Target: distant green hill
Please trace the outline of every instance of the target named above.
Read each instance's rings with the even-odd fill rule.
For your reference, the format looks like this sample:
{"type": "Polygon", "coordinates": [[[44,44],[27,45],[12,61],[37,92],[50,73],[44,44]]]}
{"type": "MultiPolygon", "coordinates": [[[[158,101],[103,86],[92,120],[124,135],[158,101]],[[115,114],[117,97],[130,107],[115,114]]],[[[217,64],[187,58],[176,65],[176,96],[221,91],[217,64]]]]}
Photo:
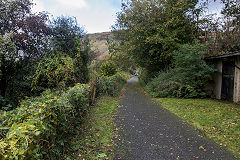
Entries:
{"type": "Polygon", "coordinates": [[[109,32],[102,32],[104,33],[100,33],[88,34],[88,36],[90,41],[91,47],[92,52],[93,50],[93,57],[96,58],[105,56],[109,54],[108,49],[107,42],[107,38],[111,40],[113,39],[113,33],[109,32]]]}

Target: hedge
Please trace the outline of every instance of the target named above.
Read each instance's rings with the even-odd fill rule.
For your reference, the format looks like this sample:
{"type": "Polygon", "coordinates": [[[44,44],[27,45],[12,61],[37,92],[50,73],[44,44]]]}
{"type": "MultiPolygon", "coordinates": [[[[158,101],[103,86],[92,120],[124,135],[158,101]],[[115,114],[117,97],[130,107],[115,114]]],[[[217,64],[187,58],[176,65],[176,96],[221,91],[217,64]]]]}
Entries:
{"type": "Polygon", "coordinates": [[[119,72],[117,72],[117,73],[111,76],[102,76],[98,79],[97,84],[97,95],[106,95],[113,96],[115,97],[119,95],[121,90],[123,86],[126,82],[127,77],[128,78],[126,74],[119,72]]]}
{"type": "Polygon", "coordinates": [[[89,86],[82,84],[77,84],[65,92],[60,93],[47,91],[43,93],[40,97],[35,98],[26,100],[21,103],[20,107],[10,113],[8,112],[2,112],[2,115],[6,118],[8,122],[2,118],[0,119],[3,125],[0,129],[1,130],[0,151],[0,159],[49,159],[56,158],[61,156],[62,149],[65,144],[64,137],[71,133],[75,125],[81,122],[84,114],[89,105],[88,99],[89,93],[89,86]]]}
{"type": "MultiPolygon", "coordinates": [[[[45,91],[41,96],[33,98],[29,98],[21,102],[21,106],[12,111],[6,112],[0,111],[0,122],[3,126],[0,126],[0,159],[5,160],[14,159],[18,160],[25,159],[62,159],[64,154],[65,145],[67,145],[67,138],[70,134],[74,134],[75,127],[83,121],[86,112],[89,108],[90,86],[85,84],[76,84],[74,87],[70,88],[66,91],[57,91],[53,92],[49,90],[45,91]]],[[[98,96],[103,95],[118,96],[129,75],[125,73],[117,73],[114,75],[109,77],[105,76],[100,77],[97,81],[96,88],[98,96]]]]}

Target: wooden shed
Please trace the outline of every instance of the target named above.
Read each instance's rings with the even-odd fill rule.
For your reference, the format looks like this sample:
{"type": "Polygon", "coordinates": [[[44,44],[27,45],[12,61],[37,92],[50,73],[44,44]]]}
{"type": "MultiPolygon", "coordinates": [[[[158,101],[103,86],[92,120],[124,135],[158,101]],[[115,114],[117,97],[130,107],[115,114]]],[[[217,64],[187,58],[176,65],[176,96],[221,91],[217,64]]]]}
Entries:
{"type": "Polygon", "coordinates": [[[215,75],[213,80],[213,84],[211,84],[212,95],[211,96],[217,98],[215,99],[229,100],[227,101],[239,102],[240,100],[240,52],[236,52],[231,54],[230,54],[207,57],[206,58],[206,59],[216,65],[217,71],[215,75]]]}

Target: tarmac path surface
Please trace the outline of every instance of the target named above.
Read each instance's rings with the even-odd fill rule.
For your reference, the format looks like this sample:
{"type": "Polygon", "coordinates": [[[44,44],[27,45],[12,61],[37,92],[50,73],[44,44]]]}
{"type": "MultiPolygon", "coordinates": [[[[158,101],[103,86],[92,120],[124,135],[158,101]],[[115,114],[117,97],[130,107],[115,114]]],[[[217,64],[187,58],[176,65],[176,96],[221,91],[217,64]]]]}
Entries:
{"type": "Polygon", "coordinates": [[[137,81],[137,77],[132,77],[128,82],[122,98],[120,101],[120,105],[117,116],[115,118],[115,122],[119,130],[119,137],[115,138],[115,144],[117,148],[115,152],[116,156],[115,159],[138,160],[192,160],[196,159],[207,160],[209,159],[214,160],[229,160],[236,159],[231,153],[222,148],[212,141],[208,139],[201,133],[181,120],[181,119],[159,105],[143,93],[137,81]]]}

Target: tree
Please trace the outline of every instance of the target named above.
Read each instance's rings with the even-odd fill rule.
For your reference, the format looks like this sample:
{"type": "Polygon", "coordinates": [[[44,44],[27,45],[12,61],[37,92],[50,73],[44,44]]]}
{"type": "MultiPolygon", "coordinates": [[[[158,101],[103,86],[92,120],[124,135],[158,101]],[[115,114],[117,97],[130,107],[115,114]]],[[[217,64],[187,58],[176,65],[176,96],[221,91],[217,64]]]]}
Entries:
{"type": "Polygon", "coordinates": [[[52,57],[47,57],[42,59],[38,64],[38,66],[33,76],[32,87],[34,90],[43,91],[47,88],[51,88],[49,89],[56,88],[65,88],[69,86],[73,86],[76,82],[76,78],[74,73],[75,71],[76,66],[74,65],[73,58],[70,57],[65,55],[65,56],[60,54],[56,54],[57,51],[52,51],[55,52],[52,57]]]}
{"type": "Polygon", "coordinates": [[[197,33],[197,29],[196,16],[200,13],[195,10],[195,7],[198,1],[196,0],[170,0],[166,1],[162,0],[128,0],[122,3],[122,11],[118,13],[117,18],[117,22],[112,29],[119,32],[115,35],[123,41],[121,45],[125,45],[126,50],[124,51],[132,55],[137,65],[148,70],[149,72],[154,73],[161,70],[166,69],[172,61],[172,52],[178,48],[182,44],[189,43],[196,37],[197,33]]]}
{"type": "Polygon", "coordinates": [[[23,57],[32,57],[30,56],[38,57],[42,55],[47,47],[49,37],[50,33],[50,29],[47,24],[48,19],[48,15],[44,12],[36,14],[31,14],[31,8],[33,4],[31,0],[0,0],[0,17],[4,17],[0,19],[0,33],[2,36],[8,34],[12,34],[11,40],[15,45],[17,49],[16,52],[20,51],[23,53],[20,55],[16,54],[16,58],[23,57]]]}
{"type": "Polygon", "coordinates": [[[63,53],[66,54],[72,58],[74,58],[74,64],[77,66],[75,74],[76,74],[78,81],[78,82],[85,83],[88,81],[88,70],[87,66],[89,62],[89,51],[90,53],[89,41],[86,36],[83,28],[79,27],[76,18],[72,17],[59,17],[54,20],[53,20],[51,28],[52,28],[52,37],[51,42],[54,49],[59,51],[59,53],[63,53]]]}
{"type": "Polygon", "coordinates": [[[1,41],[0,45],[1,51],[1,56],[0,60],[1,68],[1,80],[0,78],[1,87],[0,85],[1,99],[0,108],[11,102],[12,106],[16,106],[19,100],[27,95],[32,95],[30,91],[30,80],[37,63],[36,62],[45,54],[47,49],[49,49],[48,44],[49,37],[50,33],[50,29],[47,24],[48,18],[47,13],[31,14],[32,0],[0,0],[0,17],[4,17],[0,19],[0,31],[1,41]],[[12,50],[10,46],[15,46],[12,50]]]}
{"type": "Polygon", "coordinates": [[[225,5],[221,13],[227,17],[230,17],[232,20],[235,26],[240,26],[240,4],[239,0],[222,0],[222,3],[225,5]]]}
{"type": "Polygon", "coordinates": [[[136,67],[135,63],[133,59],[130,55],[125,52],[122,51],[126,49],[121,48],[126,46],[120,45],[119,41],[107,39],[107,43],[109,54],[110,54],[110,58],[109,59],[114,62],[114,63],[118,68],[119,70],[128,72],[133,73],[136,68],[136,67]]]}
{"type": "Polygon", "coordinates": [[[13,63],[13,61],[11,57],[14,56],[15,50],[16,50],[14,44],[9,40],[10,38],[8,37],[4,38],[4,37],[0,35],[0,83],[0,95],[1,97],[5,97],[7,83],[8,77],[6,72],[8,71],[9,65],[13,63]]]}
{"type": "MultiPolygon", "coordinates": [[[[224,6],[221,11],[221,15],[214,15],[214,14],[202,16],[201,22],[199,26],[201,28],[200,33],[204,33],[201,35],[203,42],[209,43],[208,44],[208,55],[212,55],[210,56],[221,54],[226,54],[234,52],[240,50],[240,1],[238,0],[216,0],[217,3],[222,3],[224,6]]],[[[207,0],[205,1],[208,2],[207,0]]]]}
{"type": "MultiPolygon", "coordinates": [[[[66,88],[72,82],[77,82],[84,83],[88,81],[88,70],[87,66],[88,62],[89,44],[88,39],[85,38],[84,30],[78,26],[76,19],[69,17],[61,17],[56,19],[49,26],[49,19],[47,13],[43,12],[36,14],[31,13],[32,0],[0,0],[0,17],[4,17],[0,19],[0,84],[0,108],[10,103],[15,107],[16,107],[19,101],[26,96],[32,96],[40,93],[40,92],[31,90],[31,85],[34,80],[33,76],[37,69],[41,69],[41,66],[37,65],[42,63],[43,66],[49,66],[52,62],[57,65],[52,65],[54,70],[57,68],[58,73],[56,77],[50,77],[56,82],[55,86],[59,87],[61,82],[66,82],[66,88]],[[75,80],[64,79],[68,73],[75,80]],[[68,64],[74,65],[64,70],[63,66],[69,66],[68,64]],[[57,54],[53,55],[55,49],[57,54]],[[67,74],[61,75],[63,71],[67,74]],[[10,46],[15,46],[12,50],[10,46]],[[53,79],[59,77],[61,79],[53,79]]],[[[53,87],[46,84],[41,84],[40,86],[53,87]]],[[[50,74],[49,69],[45,73],[50,74]]]]}
{"type": "Polygon", "coordinates": [[[85,35],[84,31],[78,24],[76,18],[72,17],[65,17],[61,16],[63,17],[59,17],[53,20],[52,25],[52,34],[53,38],[52,39],[52,43],[53,47],[59,51],[60,51],[67,54],[72,57],[74,57],[77,53],[80,46],[81,48],[81,39],[82,41],[85,35]]]}
{"type": "Polygon", "coordinates": [[[18,27],[19,26],[20,30],[15,33],[12,39],[18,50],[21,50],[23,54],[18,56],[25,57],[31,57],[35,58],[42,57],[50,50],[49,43],[50,36],[51,34],[51,30],[47,23],[49,21],[48,16],[46,13],[42,12],[42,13],[35,14],[31,14],[23,19],[17,22],[18,27]]]}
{"type": "Polygon", "coordinates": [[[220,12],[224,15],[224,19],[226,20],[222,28],[226,30],[222,31],[225,33],[221,36],[224,38],[221,38],[220,43],[222,43],[222,47],[224,51],[225,50],[229,52],[240,51],[240,1],[238,0],[222,0],[224,7],[222,11],[220,12]]]}
{"type": "Polygon", "coordinates": [[[0,23],[0,31],[1,35],[4,35],[6,33],[13,32],[11,31],[16,32],[21,28],[17,25],[18,23],[18,22],[24,19],[30,13],[32,4],[31,0],[0,0],[0,18],[1,16],[0,23]]]}

